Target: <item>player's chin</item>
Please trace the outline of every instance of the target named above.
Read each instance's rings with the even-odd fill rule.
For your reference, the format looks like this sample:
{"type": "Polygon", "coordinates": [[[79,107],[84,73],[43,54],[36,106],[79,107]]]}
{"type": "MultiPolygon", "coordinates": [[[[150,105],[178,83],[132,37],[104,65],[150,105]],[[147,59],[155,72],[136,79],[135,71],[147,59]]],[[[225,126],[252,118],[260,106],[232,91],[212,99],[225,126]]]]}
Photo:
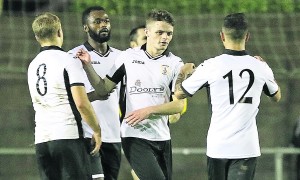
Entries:
{"type": "Polygon", "coordinates": [[[162,50],[166,50],[168,46],[168,44],[163,44],[165,45],[160,45],[159,49],[162,50]]]}

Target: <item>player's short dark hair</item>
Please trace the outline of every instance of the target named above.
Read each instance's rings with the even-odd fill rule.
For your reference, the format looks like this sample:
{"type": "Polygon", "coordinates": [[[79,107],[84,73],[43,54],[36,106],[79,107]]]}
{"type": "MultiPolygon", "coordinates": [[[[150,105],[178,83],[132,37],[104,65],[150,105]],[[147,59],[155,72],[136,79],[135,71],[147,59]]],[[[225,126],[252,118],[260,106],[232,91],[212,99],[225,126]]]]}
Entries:
{"type": "Polygon", "coordinates": [[[159,10],[153,9],[152,11],[148,13],[147,19],[146,22],[146,26],[149,22],[156,21],[162,21],[166,22],[171,25],[174,26],[175,24],[175,20],[172,14],[169,12],[165,10],[159,10]]]}
{"type": "Polygon", "coordinates": [[[89,16],[92,11],[105,11],[105,9],[103,7],[99,6],[91,6],[93,7],[89,7],[83,11],[82,16],[82,25],[83,25],[87,24],[87,20],[89,16]]]}
{"type": "Polygon", "coordinates": [[[245,36],[248,31],[248,23],[246,19],[246,17],[244,13],[233,13],[235,14],[230,14],[228,15],[224,18],[223,29],[224,30],[226,34],[230,36],[232,40],[242,40],[245,36]]]}
{"type": "Polygon", "coordinates": [[[137,31],[140,29],[145,29],[145,25],[140,25],[136,27],[131,30],[129,34],[129,41],[136,41],[137,35],[137,31]]]}

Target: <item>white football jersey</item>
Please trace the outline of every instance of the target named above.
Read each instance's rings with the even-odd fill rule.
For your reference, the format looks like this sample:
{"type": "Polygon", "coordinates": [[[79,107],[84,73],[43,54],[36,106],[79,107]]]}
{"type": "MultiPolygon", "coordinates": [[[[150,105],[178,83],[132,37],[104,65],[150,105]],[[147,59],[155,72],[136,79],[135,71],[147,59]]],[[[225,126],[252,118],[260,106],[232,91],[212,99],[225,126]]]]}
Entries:
{"type": "Polygon", "coordinates": [[[207,138],[207,156],[214,158],[227,158],[229,159],[255,157],[260,156],[260,151],[258,134],[256,122],[256,116],[258,112],[262,90],[266,95],[271,96],[275,94],[278,90],[278,86],[274,79],[273,72],[267,64],[251,56],[247,55],[246,51],[239,51],[225,50],[224,54],[207,60],[200,64],[192,75],[182,83],[183,90],[190,96],[203,87],[207,87],[212,110],[212,116],[207,138]]]}
{"type": "Polygon", "coordinates": [[[84,71],[82,67],[82,63],[78,60],[72,58],[60,48],[55,46],[50,46],[41,48],[41,51],[30,64],[28,70],[28,83],[31,97],[35,113],[35,144],[61,139],[77,139],[81,135],[82,137],[81,117],[74,102],[71,92],[71,86],[84,86],[83,81],[84,71]]]}
{"type": "MultiPolygon", "coordinates": [[[[125,114],[138,109],[161,104],[169,102],[176,82],[177,77],[183,64],[182,60],[178,57],[167,51],[164,52],[161,56],[154,58],[149,55],[145,50],[146,44],[141,47],[131,48],[121,53],[121,55],[117,58],[116,63],[112,70],[107,77],[115,83],[119,83],[125,76],[126,82],[126,110],[125,114]]],[[[155,116],[152,116],[133,127],[129,126],[125,121],[122,121],[121,128],[121,133],[122,137],[135,137],[155,141],[159,141],[170,140],[170,133],[168,123],[168,116],[159,115],[155,116]]]]}
{"type": "MultiPolygon", "coordinates": [[[[117,88],[113,93],[112,92],[107,100],[98,100],[91,102],[94,109],[98,118],[101,129],[101,137],[103,142],[112,143],[117,142],[121,142],[120,129],[119,107],[118,102],[119,104],[119,91],[117,88]]],[[[115,63],[117,57],[121,51],[117,49],[110,47],[109,48],[107,53],[103,55],[98,52],[87,42],[83,43],[85,44],[76,47],[68,52],[73,56],[77,53],[78,50],[82,48],[87,51],[88,51],[91,57],[93,67],[97,73],[101,78],[105,78],[107,74],[115,63]]],[[[91,138],[93,133],[92,129],[83,121],[84,136],[91,138]]],[[[85,80],[84,84],[88,93],[94,91],[94,89],[90,83],[85,73],[85,80]]]]}

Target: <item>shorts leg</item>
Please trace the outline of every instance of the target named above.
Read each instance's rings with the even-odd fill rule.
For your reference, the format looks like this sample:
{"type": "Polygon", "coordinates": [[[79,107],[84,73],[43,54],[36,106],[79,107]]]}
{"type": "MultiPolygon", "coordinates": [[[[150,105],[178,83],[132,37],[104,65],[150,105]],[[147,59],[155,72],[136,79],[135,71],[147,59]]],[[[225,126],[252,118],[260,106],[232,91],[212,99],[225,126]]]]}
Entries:
{"type": "MultiPolygon", "coordinates": [[[[89,154],[88,156],[91,164],[91,170],[92,178],[95,179],[104,179],[104,175],[101,160],[100,153],[98,152],[97,154],[93,156],[89,154]]],[[[85,143],[89,153],[90,152],[93,150],[94,146],[95,145],[91,144],[91,138],[85,138],[85,143]]]]}
{"type": "Polygon", "coordinates": [[[171,155],[171,153],[166,156],[163,152],[166,150],[165,141],[159,143],[142,139],[129,137],[127,138],[122,138],[122,145],[124,153],[131,166],[139,178],[141,180],[171,180],[171,172],[172,167],[169,166],[172,164],[171,155]]]}
{"type": "Polygon", "coordinates": [[[167,180],[171,180],[172,178],[172,152],[171,141],[161,141],[156,143],[160,144],[160,148],[163,152],[161,153],[163,153],[159,161],[159,164],[167,180]]]}
{"type": "Polygon", "coordinates": [[[296,162],[296,180],[300,180],[300,155],[297,155],[296,162]]]}
{"type": "Polygon", "coordinates": [[[228,172],[228,180],[253,180],[254,178],[256,165],[257,163],[257,158],[255,157],[251,158],[239,159],[234,159],[230,160],[230,166],[228,172]]]}
{"type": "Polygon", "coordinates": [[[228,162],[228,160],[226,159],[219,159],[208,157],[207,158],[207,164],[208,176],[208,180],[227,180],[227,169],[226,165],[228,162]]]}
{"type": "Polygon", "coordinates": [[[104,179],[107,180],[117,180],[120,168],[121,160],[121,143],[109,143],[103,142],[101,146],[100,153],[101,159],[104,175],[104,179]]]}
{"type": "Polygon", "coordinates": [[[46,180],[57,179],[58,169],[57,170],[55,164],[53,161],[50,155],[47,142],[43,143],[36,144],[35,148],[37,164],[41,180],[46,180]]]}
{"type": "Polygon", "coordinates": [[[90,180],[91,178],[90,167],[90,162],[88,159],[88,154],[83,139],[66,139],[64,140],[59,140],[48,142],[49,146],[49,151],[53,160],[54,163],[55,161],[55,166],[59,168],[58,177],[60,177],[55,179],[68,180],[72,180],[76,179],[85,180],[90,180]]]}

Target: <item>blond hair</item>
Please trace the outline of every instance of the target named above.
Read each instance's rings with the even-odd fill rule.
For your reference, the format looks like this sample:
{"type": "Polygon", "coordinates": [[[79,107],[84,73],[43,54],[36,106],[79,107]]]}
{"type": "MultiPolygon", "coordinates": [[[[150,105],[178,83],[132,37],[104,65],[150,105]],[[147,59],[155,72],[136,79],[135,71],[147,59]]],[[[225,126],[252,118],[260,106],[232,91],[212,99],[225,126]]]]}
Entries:
{"type": "Polygon", "coordinates": [[[32,28],[34,33],[36,37],[37,38],[42,41],[48,40],[52,40],[57,36],[55,36],[61,27],[61,23],[59,18],[55,15],[51,13],[47,12],[37,16],[34,20],[32,24],[32,28]]]}

